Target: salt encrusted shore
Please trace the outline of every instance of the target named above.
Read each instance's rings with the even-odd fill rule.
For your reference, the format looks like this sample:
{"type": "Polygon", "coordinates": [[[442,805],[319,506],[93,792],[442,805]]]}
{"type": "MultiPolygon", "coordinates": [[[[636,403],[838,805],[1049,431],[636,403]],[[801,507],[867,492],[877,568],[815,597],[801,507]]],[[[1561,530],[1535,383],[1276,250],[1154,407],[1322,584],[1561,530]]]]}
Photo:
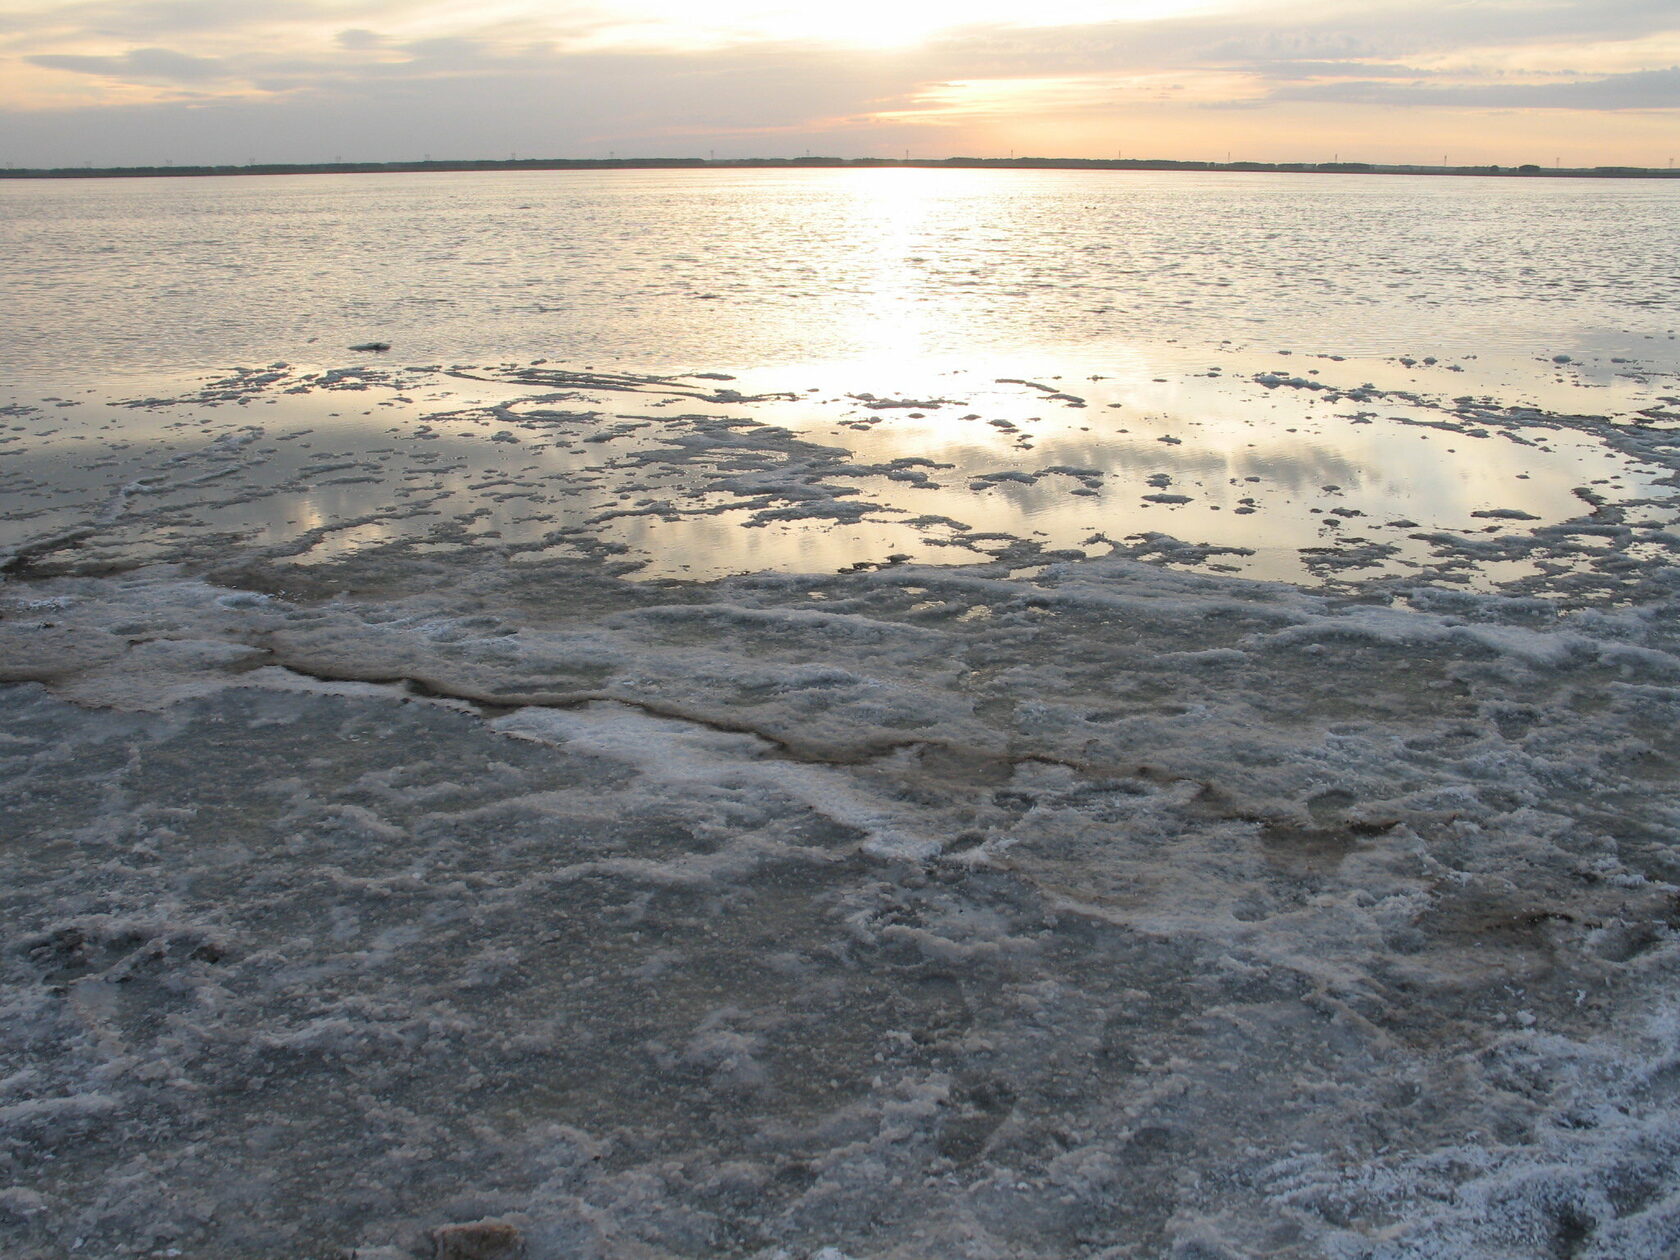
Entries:
{"type": "MultiPolygon", "coordinates": [[[[1314,590],[1141,561],[1219,559],[1162,534],[1076,559],[1014,537],[977,564],[638,582],[622,552],[444,538],[386,541],[300,565],[306,545],[215,533],[213,491],[251,473],[234,437],[203,450],[135,488],[12,548],[0,590],[0,913],[0,1248],[7,1256],[406,1257],[437,1255],[867,1257],[1660,1257],[1680,1248],[1680,791],[1680,543],[1647,503],[1590,491],[1578,517],[1431,540],[1435,569],[1314,590]],[[1501,592],[1454,589],[1452,574],[1508,561],[1528,566],[1501,592]]],[[[1680,467],[1672,431],[1485,407],[1441,424],[1509,426],[1517,438],[1588,430],[1661,471],[1680,467]]],[[[748,432],[729,457],[772,512],[822,459],[788,437],[748,432]],[[805,467],[775,480],[766,449],[805,467]]],[[[697,421],[673,430],[699,443],[743,433],[697,421]]]]}

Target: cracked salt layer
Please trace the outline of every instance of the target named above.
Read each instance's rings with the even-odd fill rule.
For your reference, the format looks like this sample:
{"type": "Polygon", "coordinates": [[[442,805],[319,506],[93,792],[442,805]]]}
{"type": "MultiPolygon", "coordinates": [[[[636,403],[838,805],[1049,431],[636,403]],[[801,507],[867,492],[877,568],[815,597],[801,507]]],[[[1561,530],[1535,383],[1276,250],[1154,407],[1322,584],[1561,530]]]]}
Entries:
{"type": "Polygon", "coordinates": [[[0,961],[0,1234],[8,1255],[113,1254],[423,1256],[436,1236],[513,1240],[532,1256],[1526,1255],[1660,1256],[1680,1240],[1677,1041],[1680,591],[1664,561],[1625,609],[1418,587],[1391,605],[1118,561],[749,577],[708,584],[625,582],[579,560],[522,565],[394,548],[305,569],[246,553],[204,579],[176,569],[9,580],[0,591],[0,674],[9,679],[0,744],[0,903],[11,927],[0,961]]]}

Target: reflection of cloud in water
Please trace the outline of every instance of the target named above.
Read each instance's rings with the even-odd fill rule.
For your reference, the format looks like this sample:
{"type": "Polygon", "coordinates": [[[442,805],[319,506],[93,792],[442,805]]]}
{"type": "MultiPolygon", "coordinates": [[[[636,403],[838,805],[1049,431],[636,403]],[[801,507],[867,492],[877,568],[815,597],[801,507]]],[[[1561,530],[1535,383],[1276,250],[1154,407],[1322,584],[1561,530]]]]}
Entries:
{"type": "Polygon", "coordinates": [[[1347,489],[1357,489],[1365,485],[1373,471],[1369,466],[1354,461],[1344,453],[1313,445],[1306,445],[1292,452],[1245,453],[1234,456],[1231,463],[1232,472],[1238,477],[1257,476],[1295,491],[1316,490],[1327,482],[1335,482],[1347,489]]]}
{"type": "MultiPolygon", "coordinates": [[[[13,452],[7,475],[56,522],[81,510],[104,519],[97,545],[113,558],[192,550],[198,537],[233,538],[318,562],[389,544],[608,556],[648,577],[843,568],[896,556],[956,564],[1010,547],[1085,553],[1133,536],[1160,534],[1254,554],[1219,561],[1256,577],[1304,578],[1301,549],[1343,545],[1371,566],[1424,563],[1438,543],[1409,534],[1490,528],[1471,514],[1488,508],[1524,512],[1543,525],[1580,514],[1574,487],[1595,480],[1631,497],[1651,483],[1594,435],[1514,413],[1459,415],[1460,403],[1363,386],[1261,387],[1238,356],[1225,355],[1227,376],[1160,377],[1161,365],[1099,378],[1056,371],[1031,380],[900,363],[881,381],[836,378],[837,368],[787,369],[778,381],[576,377],[554,368],[474,372],[470,381],[423,369],[364,372],[347,379],[277,371],[218,387],[219,407],[193,397],[139,409],[150,443],[136,443],[94,476],[83,449],[63,439],[13,452]],[[798,395],[773,388],[800,378],[825,382],[798,395]]],[[[110,441],[80,413],[51,421],[110,441]]],[[[25,519],[11,522],[18,542],[40,533],[25,519]]]]}

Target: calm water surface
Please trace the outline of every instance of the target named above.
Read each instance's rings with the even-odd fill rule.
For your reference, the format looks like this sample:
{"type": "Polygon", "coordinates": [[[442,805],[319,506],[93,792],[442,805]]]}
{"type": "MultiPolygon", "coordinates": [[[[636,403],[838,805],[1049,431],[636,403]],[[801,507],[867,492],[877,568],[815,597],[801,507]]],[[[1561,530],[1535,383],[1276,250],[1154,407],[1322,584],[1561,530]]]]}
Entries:
{"type": "Polygon", "coordinates": [[[1636,352],[1674,332],[1680,269],[1680,185],[1663,182],[1079,172],[913,170],[509,173],[0,182],[0,252],[12,330],[4,356],[9,371],[115,373],[249,364],[377,337],[411,360],[602,356],[660,367],[918,356],[940,360],[1074,350],[1100,359],[1140,342],[1255,343],[1353,355],[1636,352]]]}

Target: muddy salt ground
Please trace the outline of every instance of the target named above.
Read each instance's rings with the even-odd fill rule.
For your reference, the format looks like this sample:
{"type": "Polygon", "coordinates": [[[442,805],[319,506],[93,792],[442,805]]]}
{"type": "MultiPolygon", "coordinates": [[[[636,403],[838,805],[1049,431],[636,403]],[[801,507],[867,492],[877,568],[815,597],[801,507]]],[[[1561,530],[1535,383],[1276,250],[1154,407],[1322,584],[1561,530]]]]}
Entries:
{"type": "Polygon", "coordinates": [[[1494,365],[1236,351],[1126,372],[953,373],[908,382],[839,371],[665,375],[574,363],[268,365],[149,395],[16,398],[0,417],[3,987],[0,991],[0,1248],[9,1256],[422,1257],[437,1227],[489,1219],[514,1227],[531,1257],[1660,1257],[1680,1251],[1680,527],[1680,383],[1642,364],[1552,363],[1501,392],[1494,365]]]}

